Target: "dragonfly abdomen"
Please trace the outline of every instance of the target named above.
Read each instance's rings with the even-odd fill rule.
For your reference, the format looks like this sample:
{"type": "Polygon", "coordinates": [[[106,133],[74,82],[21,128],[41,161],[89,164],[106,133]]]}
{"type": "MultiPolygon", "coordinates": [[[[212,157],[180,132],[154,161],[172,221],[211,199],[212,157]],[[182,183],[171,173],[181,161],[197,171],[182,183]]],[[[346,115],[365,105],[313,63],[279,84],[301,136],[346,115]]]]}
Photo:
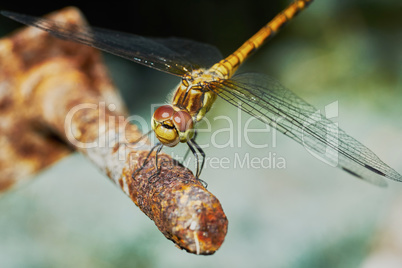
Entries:
{"type": "Polygon", "coordinates": [[[230,78],[236,71],[241,64],[256,50],[263,45],[263,43],[274,36],[282,27],[302,10],[305,9],[312,0],[298,0],[288,6],[285,10],[280,13],[272,20],[262,28],[254,35],[248,40],[238,49],[233,53],[213,66],[210,70],[215,72],[226,78],[230,78]]]}

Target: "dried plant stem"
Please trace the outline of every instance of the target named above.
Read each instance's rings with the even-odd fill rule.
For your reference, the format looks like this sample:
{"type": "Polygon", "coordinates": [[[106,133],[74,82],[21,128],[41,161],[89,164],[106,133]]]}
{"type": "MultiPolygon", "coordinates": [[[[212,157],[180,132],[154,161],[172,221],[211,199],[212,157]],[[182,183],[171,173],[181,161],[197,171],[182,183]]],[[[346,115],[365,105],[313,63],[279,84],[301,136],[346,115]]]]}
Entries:
{"type": "MultiPolygon", "coordinates": [[[[2,183],[8,182],[7,187],[21,179],[26,175],[31,175],[68,154],[73,149],[80,151],[90,159],[111,179],[118,185],[147,216],[151,218],[162,233],[180,248],[196,254],[212,254],[221,246],[227,231],[227,219],[218,200],[197,181],[191,171],[172,160],[168,155],[160,154],[161,174],[149,183],[148,178],[156,172],[154,158],[133,176],[133,172],[142,166],[149,151],[148,142],[134,145],[130,144],[142,137],[136,126],[124,123],[125,109],[109,78],[97,51],[87,47],[54,39],[43,32],[33,29],[26,29],[0,41],[0,58],[2,67],[8,64],[10,68],[0,68],[0,112],[14,119],[18,119],[15,124],[35,126],[27,129],[24,135],[14,134],[6,128],[1,129],[1,137],[8,143],[8,150],[12,151],[23,138],[32,139],[33,134],[39,139],[41,147],[34,148],[29,161],[42,163],[34,166],[24,165],[30,167],[25,173],[19,173],[15,170],[6,174],[0,172],[0,191],[2,183]],[[1,104],[5,101],[9,102],[7,113],[1,110],[1,104]],[[12,182],[6,178],[11,174],[19,174],[12,182]],[[65,142],[54,143],[55,135],[65,142]]],[[[70,8],[53,15],[60,20],[81,22],[80,13],[76,9],[70,8]]],[[[22,153],[16,154],[10,163],[0,160],[0,166],[10,168],[10,164],[27,156],[22,153]]],[[[17,127],[11,124],[8,129],[17,127]]]]}

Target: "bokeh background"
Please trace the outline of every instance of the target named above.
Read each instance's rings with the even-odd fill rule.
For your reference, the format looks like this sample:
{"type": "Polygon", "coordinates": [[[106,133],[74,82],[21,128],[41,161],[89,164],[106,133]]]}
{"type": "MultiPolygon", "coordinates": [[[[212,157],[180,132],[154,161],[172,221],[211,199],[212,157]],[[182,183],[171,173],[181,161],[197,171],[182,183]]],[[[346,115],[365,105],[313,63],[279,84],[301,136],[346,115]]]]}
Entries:
{"type": "MultiPolygon", "coordinates": [[[[253,137],[270,146],[265,149],[254,149],[244,143],[240,146],[222,149],[212,147],[205,149],[208,156],[222,158],[249,153],[251,157],[266,157],[270,153],[286,160],[286,168],[255,169],[251,168],[206,168],[201,177],[209,183],[209,190],[219,198],[229,220],[229,230],[222,248],[212,256],[197,256],[181,251],[163,237],[152,222],[116,187],[87,160],[77,153],[67,158],[40,174],[29,183],[0,197],[0,267],[246,267],[372,267],[402,267],[389,265],[392,261],[398,265],[392,254],[379,256],[380,248],[389,246],[396,255],[400,254],[394,240],[402,231],[384,237],[384,232],[400,214],[402,183],[389,182],[389,188],[381,189],[356,179],[343,171],[328,166],[318,161],[303,148],[288,138],[280,136],[273,147],[271,134],[261,133],[253,137]],[[376,260],[381,266],[371,266],[376,260]]],[[[400,0],[388,1],[361,0],[343,1],[329,0],[315,2],[259,51],[241,68],[240,72],[253,71],[269,74],[322,111],[327,104],[339,101],[339,115],[335,120],[344,130],[370,148],[387,163],[401,174],[402,170],[402,4],[400,0]]],[[[92,25],[149,36],[169,37],[174,36],[184,37],[216,45],[226,57],[291,1],[252,1],[135,1],[120,3],[115,2],[90,4],[59,1],[45,4],[36,1],[23,5],[17,1],[0,3],[0,8],[35,15],[40,15],[73,4],[79,7],[92,25]]],[[[103,55],[111,74],[131,112],[150,119],[150,105],[164,102],[168,93],[179,82],[177,78],[110,55],[103,55]]],[[[237,109],[219,101],[209,115],[210,120],[222,114],[237,117],[237,109]]],[[[0,21],[0,35],[5,36],[20,25],[1,16],[0,21]]],[[[213,131],[228,126],[218,121],[213,126],[213,131]]],[[[210,135],[202,134],[199,142],[206,142],[211,139],[210,135]]],[[[183,146],[173,151],[179,155],[186,151],[183,146]]],[[[225,137],[216,135],[224,143],[225,137]]],[[[255,123],[256,128],[264,127],[255,123]]]]}

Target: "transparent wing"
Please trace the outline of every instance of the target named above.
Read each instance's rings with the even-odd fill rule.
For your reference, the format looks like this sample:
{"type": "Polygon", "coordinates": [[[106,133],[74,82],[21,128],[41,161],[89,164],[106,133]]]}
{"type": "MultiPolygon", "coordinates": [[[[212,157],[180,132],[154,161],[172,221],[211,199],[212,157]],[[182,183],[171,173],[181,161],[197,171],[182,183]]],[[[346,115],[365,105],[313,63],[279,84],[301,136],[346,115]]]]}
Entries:
{"type": "Polygon", "coordinates": [[[334,123],[323,116],[312,106],[281,85],[277,80],[264,75],[247,73],[235,76],[222,82],[212,82],[209,86],[211,90],[215,92],[223,99],[278,130],[301,144],[311,153],[323,161],[333,166],[337,166],[355,176],[380,186],[386,186],[383,176],[396,181],[402,181],[402,176],[384,163],[370,150],[362,144],[347,134],[334,123]]]}
{"type": "Polygon", "coordinates": [[[1,11],[1,14],[18,22],[39,28],[48,32],[54,36],[63,39],[81,43],[130,60],[161,71],[180,76],[190,72],[195,69],[210,67],[223,58],[218,49],[210,45],[180,38],[169,38],[165,39],[157,38],[147,38],[132,34],[125,33],[93,27],[88,27],[54,21],[52,20],[25,15],[7,11],[1,11]]]}

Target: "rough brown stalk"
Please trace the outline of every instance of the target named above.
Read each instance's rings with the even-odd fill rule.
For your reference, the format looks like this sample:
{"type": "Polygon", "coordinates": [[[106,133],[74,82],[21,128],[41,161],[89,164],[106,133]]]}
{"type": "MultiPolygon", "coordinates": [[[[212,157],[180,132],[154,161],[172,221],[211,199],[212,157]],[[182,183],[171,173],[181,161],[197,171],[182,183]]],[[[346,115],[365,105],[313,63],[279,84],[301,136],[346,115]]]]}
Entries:
{"type": "MultiPolygon", "coordinates": [[[[67,155],[74,150],[78,150],[90,159],[131,198],[134,203],[153,221],[162,233],[179,247],[195,254],[212,254],[221,246],[227,231],[227,219],[218,200],[195,179],[191,171],[172,160],[169,156],[161,154],[159,163],[162,167],[160,176],[151,182],[147,180],[155,171],[154,157],[133,177],[133,171],[141,167],[149,151],[149,144],[145,142],[136,146],[131,145],[142,136],[136,126],[125,122],[126,112],[121,100],[109,78],[97,50],[73,43],[58,40],[39,30],[32,28],[27,28],[0,41],[0,114],[2,121],[0,128],[0,139],[3,145],[0,152],[0,191],[7,189],[67,155]]],[[[75,8],[67,8],[60,12],[53,14],[52,18],[82,24],[81,14],[75,8]]]]}

